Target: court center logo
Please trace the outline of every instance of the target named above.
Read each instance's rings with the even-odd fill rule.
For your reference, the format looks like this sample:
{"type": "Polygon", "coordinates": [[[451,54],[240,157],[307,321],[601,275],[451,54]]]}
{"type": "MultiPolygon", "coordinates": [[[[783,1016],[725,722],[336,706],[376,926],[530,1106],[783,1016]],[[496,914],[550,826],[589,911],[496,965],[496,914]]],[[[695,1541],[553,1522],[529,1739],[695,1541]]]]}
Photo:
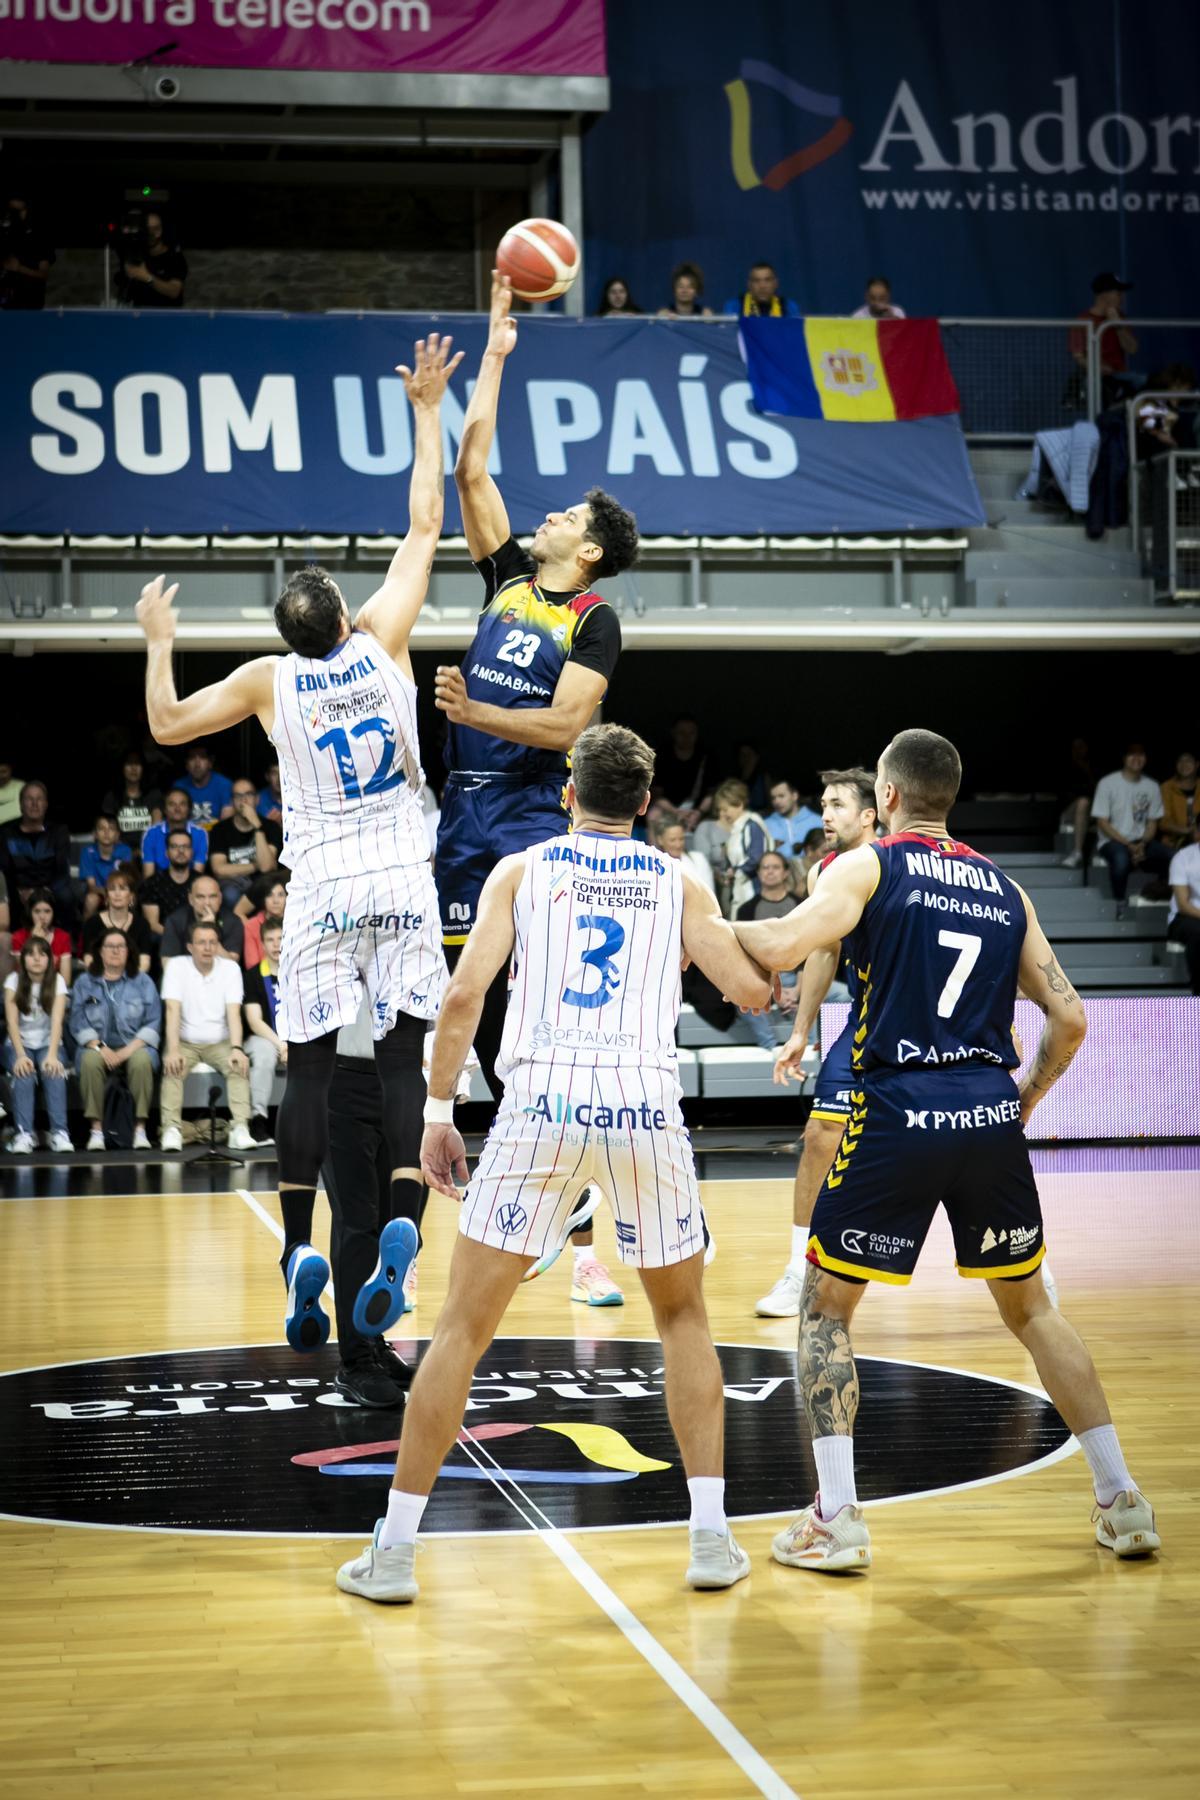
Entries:
{"type": "Polygon", "coordinates": [[[841,98],[808,88],[768,63],[750,59],[741,61],[738,77],[724,86],[730,112],[732,170],[738,186],[745,191],[761,186],[776,192],[832,156],[846,144],[854,131],[851,122],[843,116],[841,98]],[[760,176],[753,155],[753,110],[751,85],[755,83],[782,96],[804,117],[833,121],[811,142],[774,163],[760,176]]]}
{"type": "MultiPolygon", "coordinates": [[[[8,1452],[0,1465],[0,1515],[55,1523],[189,1532],[362,1538],[385,1508],[402,1415],[359,1409],[333,1389],[338,1356],[332,1347],[302,1359],[280,1344],[173,1351],[23,1370],[0,1376],[0,1430],[8,1452]]],[[[689,1515],[685,1477],[666,1414],[660,1346],[652,1340],[500,1337],[478,1365],[460,1437],[446,1459],[422,1525],[422,1533],[485,1534],[528,1529],[511,1502],[527,1489],[545,1518],[567,1530],[683,1524],[689,1515]]],[[[1044,1395],[980,1375],[862,1357],[863,1411],[875,1424],[858,1441],[858,1487],[868,1502],[998,1477],[1064,1454],[1072,1440],[1044,1395]]],[[[762,1345],[720,1345],[726,1402],[727,1506],[732,1517],[782,1514],[810,1500],[816,1484],[805,1431],[799,1428],[791,1348],[762,1345]]],[[[414,1366],[425,1344],[398,1339],[397,1351],[414,1366]]]]}

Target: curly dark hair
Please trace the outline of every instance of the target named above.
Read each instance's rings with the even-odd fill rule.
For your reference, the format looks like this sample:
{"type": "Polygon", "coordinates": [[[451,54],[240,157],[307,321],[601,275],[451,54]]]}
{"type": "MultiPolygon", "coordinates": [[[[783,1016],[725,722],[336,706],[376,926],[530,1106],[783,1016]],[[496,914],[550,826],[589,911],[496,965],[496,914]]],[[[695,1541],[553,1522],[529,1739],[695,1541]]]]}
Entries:
{"type": "Polygon", "coordinates": [[[342,631],[343,601],[337,585],[327,571],[316,565],[305,565],[290,576],[278,598],[274,611],[275,624],[281,636],[292,651],[304,657],[319,658],[326,656],[338,643],[342,631]]]}
{"type": "Polygon", "coordinates": [[[604,554],[592,567],[595,578],[600,579],[620,573],[636,564],[639,555],[638,522],[633,514],[620,506],[614,497],[599,487],[593,487],[585,496],[590,515],[585,541],[599,545],[604,554]]]}

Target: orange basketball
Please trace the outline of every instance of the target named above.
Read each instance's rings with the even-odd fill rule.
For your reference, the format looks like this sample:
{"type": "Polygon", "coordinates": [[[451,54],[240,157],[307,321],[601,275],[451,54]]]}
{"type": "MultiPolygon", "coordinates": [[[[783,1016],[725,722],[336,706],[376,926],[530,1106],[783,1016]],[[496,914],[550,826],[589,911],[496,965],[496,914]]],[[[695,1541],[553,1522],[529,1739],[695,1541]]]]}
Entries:
{"type": "Polygon", "coordinates": [[[501,274],[508,277],[516,294],[529,301],[547,301],[562,295],[574,281],[580,266],[579,248],[571,232],[558,221],[532,217],[515,224],[503,237],[497,251],[496,266],[501,274]]]}

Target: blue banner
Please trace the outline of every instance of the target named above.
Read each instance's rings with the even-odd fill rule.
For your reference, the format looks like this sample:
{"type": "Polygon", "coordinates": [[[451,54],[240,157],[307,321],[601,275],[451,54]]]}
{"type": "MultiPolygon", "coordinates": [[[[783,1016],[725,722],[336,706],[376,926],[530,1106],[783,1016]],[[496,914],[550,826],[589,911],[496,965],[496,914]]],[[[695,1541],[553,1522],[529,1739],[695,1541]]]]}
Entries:
{"type": "Polygon", "coordinates": [[[1072,316],[1091,304],[1091,277],[1106,268],[1136,284],[1126,304],[1129,317],[1195,316],[1200,266],[1200,11],[1192,0],[1134,6],[1129,0],[1011,0],[993,7],[948,4],[946,0],[864,0],[788,6],[777,0],[692,0],[683,8],[608,0],[612,109],[585,138],[589,309],[596,309],[605,277],[621,274],[646,312],[670,305],[672,265],[689,258],[704,270],[706,304],[716,310],[743,289],[749,263],[763,257],[777,266],[783,292],[805,314],[847,313],[862,304],[868,276],[884,275],[908,315],[1072,316]]]}
{"type": "MultiPolygon", "coordinates": [[[[15,313],[4,316],[5,355],[0,366],[0,529],[10,533],[394,533],[405,528],[412,435],[410,411],[395,367],[431,327],[452,332],[467,356],[444,406],[447,469],[451,468],[486,330],[479,318],[430,320],[407,317],[15,313]]],[[[516,532],[523,533],[594,485],[604,486],[635,511],[645,533],[726,535],[896,531],[980,524],[984,518],[956,417],[873,424],[766,418],[755,412],[734,325],[546,319],[521,319],[519,345],[506,368],[493,466],[516,532]]],[[[453,483],[447,482],[446,531],[461,528],[453,483]]]]}

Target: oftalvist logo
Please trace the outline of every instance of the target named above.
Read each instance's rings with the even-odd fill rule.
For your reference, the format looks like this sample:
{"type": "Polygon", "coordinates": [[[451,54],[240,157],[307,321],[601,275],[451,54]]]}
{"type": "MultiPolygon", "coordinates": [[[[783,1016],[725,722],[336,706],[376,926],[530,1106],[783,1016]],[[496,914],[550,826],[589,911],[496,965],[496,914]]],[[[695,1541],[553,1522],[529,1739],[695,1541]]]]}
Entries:
{"type": "Polygon", "coordinates": [[[839,151],[851,137],[854,126],[841,114],[841,97],[816,92],[767,63],[747,58],[740,65],[738,78],[724,85],[730,109],[732,171],[739,187],[746,191],[761,186],[776,192],[839,151]],[[803,116],[832,121],[814,140],[773,164],[763,175],[758,172],[753,155],[753,108],[751,83],[761,85],[786,98],[803,116]]]}
{"type": "MultiPolygon", "coordinates": [[[[461,1430],[455,1443],[467,1452],[473,1445],[539,1431],[556,1433],[570,1440],[591,1467],[501,1466],[490,1458],[483,1464],[469,1460],[468,1454],[441,1465],[439,1479],[478,1481],[507,1479],[525,1484],[580,1485],[634,1481],[640,1474],[668,1470],[672,1463],[643,1455],[622,1432],[614,1428],[584,1421],[565,1420],[560,1422],[506,1421],[485,1422],[461,1430]]],[[[393,1475],[398,1438],[297,1454],[291,1461],[301,1467],[318,1469],[321,1475],[343,1477],[393,1475]],[[375,1460],[386,1453],[387,1461],[375,1460]]]]}

